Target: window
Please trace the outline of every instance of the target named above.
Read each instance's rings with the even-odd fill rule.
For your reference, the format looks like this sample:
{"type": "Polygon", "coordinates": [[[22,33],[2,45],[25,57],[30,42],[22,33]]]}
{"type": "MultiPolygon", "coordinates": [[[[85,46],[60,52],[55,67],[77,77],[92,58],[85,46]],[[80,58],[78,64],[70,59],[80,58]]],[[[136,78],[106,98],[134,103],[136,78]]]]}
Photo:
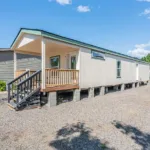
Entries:
{"type": "Polygon", "coordinates": [[[121,78],[121,61],[117,61],[117,78],[121,78]]]}
{"type": "Polygon", "coordinates": [[[51,57],[50,60],[50,67],[53,68],[57,69],[60,68],[60,56],[53,56],[55,57],[51,57]]]}
{"type": "Polygon", "coordinates": [[[105,60],[104,56],[105,55],[101,53],[96,51],[92,51],[91,54],[92,54],[92,58],[105,60]]]}

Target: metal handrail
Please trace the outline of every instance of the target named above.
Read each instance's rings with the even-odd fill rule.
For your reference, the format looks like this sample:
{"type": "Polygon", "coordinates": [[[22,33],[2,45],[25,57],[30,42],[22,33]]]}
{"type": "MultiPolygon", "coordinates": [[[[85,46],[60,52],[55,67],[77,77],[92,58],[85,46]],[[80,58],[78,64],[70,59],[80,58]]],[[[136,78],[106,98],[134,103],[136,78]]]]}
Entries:
{"type": "Polygon", "coordinates": [[[41,70],[38,71],[34,73],[29,77],[18,84],[18,86],[19,86],[24,83],[31,79],[32,78],[37,74],[41,73],[41,70]]]}
{"type": "Polygon", "coordinates": [[[26,79],[21,82],[17,85],[17,101],[18,105],[21,101],[23,101],[28,98],[29,95],[33,95],[31,94],[34,93],[36,91],[38,90],[36,89],[40,89],[41,83],[41,70],[40,70],[36,72],[26,79]]]}
{"type": "Polygon", "coordinates": [[[7,84],[8,92],[8,103],[10,103],[10,100],[15,96],[16,98],[16,94],[12,92],[14,92],[16,90],[12,88],[15,88],[15,86],[18,86],[16,85],[14,86],[15,82],[17,85],[18,83],[16,83],[16,82],[20,81],[21,83],[22,78],[25,77],[29,77],[29,72],[30,74],[29,70],[25,72],[13,80],[7,84]],[[12,96],[11,94],[12,93],[12,96]]]}
{"type": "Polygon", "coordinates": [[[7,85],[12,84],[12,83],[17,81],[19,79],[28,74],[29,74],[30,71],[29,70],[25,72],[16,78],[12,80],[12,81],[7,84],[7,85]]]}

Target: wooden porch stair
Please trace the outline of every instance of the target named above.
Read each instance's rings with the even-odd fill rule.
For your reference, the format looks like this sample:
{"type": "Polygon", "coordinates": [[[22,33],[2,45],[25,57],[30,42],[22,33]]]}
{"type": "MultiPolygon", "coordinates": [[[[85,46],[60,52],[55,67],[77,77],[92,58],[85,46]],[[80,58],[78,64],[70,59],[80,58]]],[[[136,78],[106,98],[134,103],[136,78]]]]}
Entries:
{"type": "Polygon", "coordinates": [[[79,71],[75,70],[66,70],[50,69],[46,69],[46,84],[45,89],[42,89],[41,86],[42,82],[41,77],[41,70],[40,70],[36,72],[35,71],[31,73],[29,70],[27,71],[20,71],[15,79],[9,83],[8,84],[8,106],[14,109],[18,110],[25,106],[27,106],[31,104],[40,104],[41,96],[40,98],[41,92],[50,92],[64,90],[75,89],[79,88],[79,71]]]}

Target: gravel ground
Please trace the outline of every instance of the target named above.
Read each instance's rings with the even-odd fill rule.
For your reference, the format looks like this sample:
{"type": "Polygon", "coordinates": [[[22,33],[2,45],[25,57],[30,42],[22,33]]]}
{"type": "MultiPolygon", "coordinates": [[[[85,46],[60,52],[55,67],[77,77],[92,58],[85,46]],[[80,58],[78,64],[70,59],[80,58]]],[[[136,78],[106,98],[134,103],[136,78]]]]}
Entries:
{"type": "Polygon", "coordinates": [[[138,88],[127,90],[123,92],[117,92],[108,94],[104,96],[100,96],[90,99],[86,99],[79,102],[70,102],[60,105],[56,107],[48,108],[46,106],[39,109],[25,110],[18,112],[9,109],[6,103],[1,100],[0,105],[0,149],[5,150],[54,150],[52,149],[61,150],[99,150],[103,149],[130,150],[150,150],[150,86],[146,86],[138,88]]]}
{"type": "Polygon", "coordinates": [[[6,101],[7,96],[7,92],[5,90],[4,92],[0,92],[0,100],[4,100],[5,99],[6,101]]]}

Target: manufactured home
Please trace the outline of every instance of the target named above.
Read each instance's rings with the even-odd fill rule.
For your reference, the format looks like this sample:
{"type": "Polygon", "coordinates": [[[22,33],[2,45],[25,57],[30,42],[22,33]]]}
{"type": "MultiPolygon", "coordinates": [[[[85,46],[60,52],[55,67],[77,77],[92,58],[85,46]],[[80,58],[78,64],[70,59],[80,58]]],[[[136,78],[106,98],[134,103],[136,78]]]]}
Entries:
{"type": "MultiPolygon", "coordinates": [[[[109,87],[114,87],[112,88],[117,89],[123,90],[129,86],[134,87],[138,87],[142,83],[148,83],[149,79],[150,64],[135,58],[119,53],[106,49],[92,45],[65,37],[41,30],[33,29],[28,29],[22,28],[19,32],[12,44],[11,48],[14,53],[14,69],[15,79],[8,84],[8,101],[11,106],[15,108],[19,108],[22,104],[26,104],[34,101],[38,101],[42,96],[46,95],[47,101],[48,101],[47,105],[52,106],[57,105],[57,93],[61,91],[69,91],[69,90],[73,92],[73,101],[79,101],[82,90],[88,90],[88,97],[94,97],[95,90],[98,89],[101,96],[108,92],[109,87]],[[28,55],[32,55],[41,57],[41,67],[40,67],[33,71],[27,70],[19,70],[16,56],[17,54],[28,55]]],[[[29,68],[25,67],[27,69],[29,68]]]]}
{"type": "MultiPolygon", "coordinates": [[[[0,79],[1,81],[5,81],[7,83],[13,80],[15,75],[14,72],[14,51],[13,51],[9,48],[0,48],[0,79]]],[[[28,69],[33,70],[38,70],[41,66],[41,57],[39,56],[28,55],[22,54],[18,54],[16,55],[17,63],[17,69],[20,70],[24,70],[28,69]]]]}

